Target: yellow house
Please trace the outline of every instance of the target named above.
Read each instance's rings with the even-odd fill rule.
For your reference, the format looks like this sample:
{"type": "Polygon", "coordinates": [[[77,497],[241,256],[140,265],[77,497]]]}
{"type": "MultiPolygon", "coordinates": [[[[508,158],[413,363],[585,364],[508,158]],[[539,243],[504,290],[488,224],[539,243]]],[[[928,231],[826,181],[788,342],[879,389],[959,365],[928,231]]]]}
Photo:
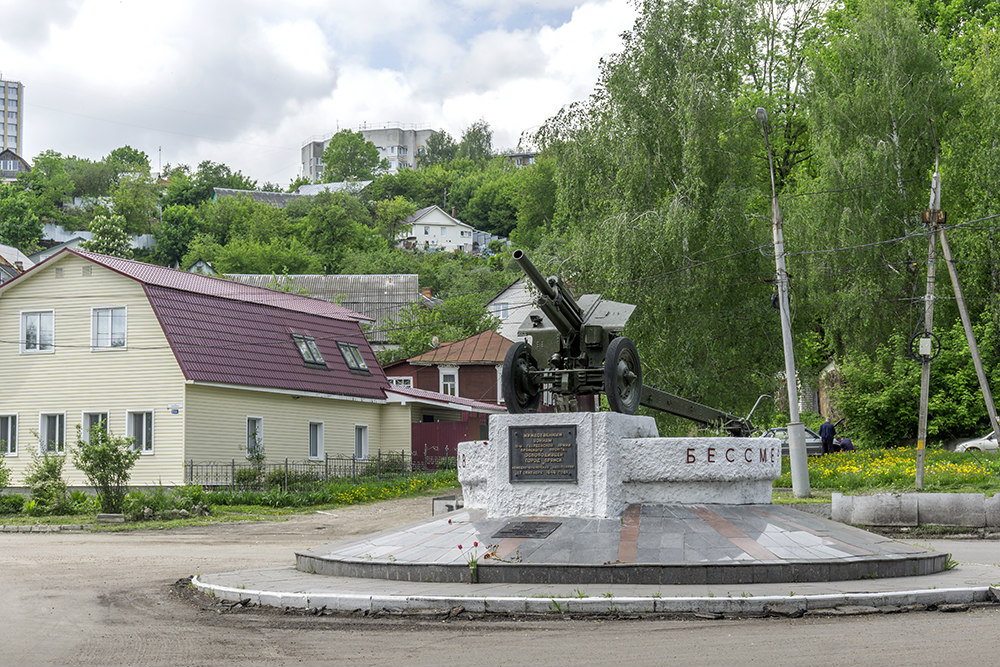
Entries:
{"type": "MultiPolygon", "coordinates": [[[[68,248],[0,286],[0,363],[5,381],[0,385],[0,450],[12,474],[11,485],[21,485],[35,452],[64,455],[74,446],[79,426],[84,436],[98,423],[116,434],[132,437],[141,455],[131,474],[132,485],[183,484],[186,463],[243,461],[259,447],[269,460],[322,461],[329,455],[366,457],[378,451],[411,451],[411,424],[438,415],[490,407],[458,403],[453,396],[408,396],[392,391],[361,329],[362,315],[326,301],[68,248]]],[[[68,456],[63,477],[73,487],[87,484],[68,456]]]]}

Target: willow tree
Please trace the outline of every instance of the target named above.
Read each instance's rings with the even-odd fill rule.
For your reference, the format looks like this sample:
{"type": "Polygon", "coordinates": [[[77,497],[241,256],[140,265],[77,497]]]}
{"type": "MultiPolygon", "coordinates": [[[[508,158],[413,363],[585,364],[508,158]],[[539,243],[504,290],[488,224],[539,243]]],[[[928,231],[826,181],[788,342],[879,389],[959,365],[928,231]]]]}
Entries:
{"type": "Polygon", "coordinates": [[[929,200],[929,177],[935,160],[930,121],[943,119],[950,92],[933,37],[922,31],[912,6],[893,0],[858,0],[826,15],[826,31],[822,45],[811,53],[807,83],[808,115],[813,156],[808,172],[799,172],[795,194],[786,192],[786,222],[796,233],[788,233],[793,298],[820,323],[834,350],[870,353],[894,331],[910,331],[919,320],[926,276],[926,242],[919,216],[929,200]]]}
{"type": "Polygon", "coordinates": [[[771,390],[782,364],[778,313],[770,306],[775,263],[770,249],[769,182],[761,127],[753,116],[756,103],[771,93],[754,92],[749,63],[754,63],[765,28],[774,27],[761,17],[764,4],[749,1],[695,0],[665,2],[650,0],[640,3],[637,24],[626,34],[623,52],[606,60],[595,92],[588,101],[566,108],[544,126],[535,139],[558,159],[556,229],[562,231],[562,243],[551,243],[552,264],[574,280],[578,288],[639,305],[625,333],[637,341],[648,383],[723,408],[745,411],[760,391],[771,390]]]}

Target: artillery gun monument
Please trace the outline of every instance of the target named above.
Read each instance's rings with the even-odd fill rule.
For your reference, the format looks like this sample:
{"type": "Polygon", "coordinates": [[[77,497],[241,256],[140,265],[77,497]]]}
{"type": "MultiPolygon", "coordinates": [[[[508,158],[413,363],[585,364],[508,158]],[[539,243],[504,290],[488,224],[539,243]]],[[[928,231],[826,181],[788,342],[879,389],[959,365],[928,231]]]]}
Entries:
{"type": "MultiPolygon", "coordinates": [[[[560,585],[629,583],[654,585],[834,580],[930,573],[944,568],[947,556],[904,545],[783,506],[771,506],[772,481],[782,472],[779,440],[750,437],[750,420],[643,385],[640,354],[622,331],[635,307],[590,294],[575,300],[559,278],[543,278],[521,250],[513,255],[539,290],[538,307],[523,322],[518,335],[532,338],[512,345],[502,367],[501,388],[509,414],[490,416],[490,440],[459,443],[458,476],[463,489],[464,509],[392,531],[297,554],[297,569],[311,573],[420,582],[538,583],[560,585]],[[658,438],[654,417],[634,414],[641,405],[725,429],[730,434],[716,437],[658,438]],[[577,398],[604,394],[612,411],[567,411],[577,398]],[[561,412],[536,412],[545,391],[559,398],[561,412]]],[[[505,609],[524,609],[525,601],[503,598],[483,604],[505,609]]]]}

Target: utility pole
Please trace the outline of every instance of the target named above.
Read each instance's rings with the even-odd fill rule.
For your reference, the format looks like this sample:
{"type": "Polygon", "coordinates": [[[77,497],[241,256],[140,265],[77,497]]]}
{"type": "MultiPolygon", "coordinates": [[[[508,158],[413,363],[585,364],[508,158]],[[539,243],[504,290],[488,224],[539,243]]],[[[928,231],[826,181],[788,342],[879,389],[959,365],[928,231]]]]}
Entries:
{"type": "Polygon", "coordinates": [[[984,372],[978,348],[962,290],[944,229],[940,228],[939,232],[943,253],[953,285],[955,295],[970,351],[994,434],[1000,438],[1000,427],[990,387],[984,372]]]}
{"type": "Polygon", "coordinates": [[[919,421],[917,443],[917,453],[915,477],[915,488],[922,491],[925,466],[925,445],[927,432],[930,372],[930,363],[933,356],[931,348],[933,325],[936,255],[936,233],[940,202],[940,175],[938,169],[938,159],[936,155],[929,206],[929,210],[924,213],[924,222],[929,224],[927,280],[925,302],[924,333],[920,340],[921,375],[919,421]]]}
{"type": "Polygon", "coordinates": [[[772,228],[776,265],[776,280],[778,291],[782,331],[782,337],[789,406],[790,421],[788,427],[790,464],[794,497],[804,498],[810,496],[810,487],[804,426],[800,420],[793,343],[790,322],[790,313],[788,293],[788,274],[786,269],[783,242],[782,217],[776,190],[773,156],[769,141],[768,115],[764,108],[760,107],[756,109],[756,117],[763,127],[767,150],[772,193],[772,228]]]}

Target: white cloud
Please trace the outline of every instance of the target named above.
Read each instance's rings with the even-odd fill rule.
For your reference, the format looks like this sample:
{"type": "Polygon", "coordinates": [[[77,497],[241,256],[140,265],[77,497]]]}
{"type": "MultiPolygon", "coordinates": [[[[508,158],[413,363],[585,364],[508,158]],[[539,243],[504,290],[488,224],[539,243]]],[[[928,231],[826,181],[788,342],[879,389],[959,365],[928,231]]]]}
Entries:
{"type": "Polygon", "coordinates": [[[0,35],[0,58],[4,76],[25,83],[25,154],[29,159],[46,148],[97,159],[124,143],[148,152],[155,166],[158,146],[163,148],[163,162],[196,164],[204,158],[226,163],[261,181],[287,182],[298,172],[301,143],[339,128],[395,121],[445,129],[457,137],[473,121],[484,117],[493,127],[496,147],[514,147],[522,130],[537,126],[563,106],[588,95],[597,80],[599,58],[620,48],[619,34],[631,25],[634,12],[625,0],[561,0],[497,3],[493,0],[370,0],[366,2],[309,0],[274,3],[265,0],[151,3],[141,0],[65,0],[52,12],[53,3],[2,1],[6,28],[0,35]]]}

